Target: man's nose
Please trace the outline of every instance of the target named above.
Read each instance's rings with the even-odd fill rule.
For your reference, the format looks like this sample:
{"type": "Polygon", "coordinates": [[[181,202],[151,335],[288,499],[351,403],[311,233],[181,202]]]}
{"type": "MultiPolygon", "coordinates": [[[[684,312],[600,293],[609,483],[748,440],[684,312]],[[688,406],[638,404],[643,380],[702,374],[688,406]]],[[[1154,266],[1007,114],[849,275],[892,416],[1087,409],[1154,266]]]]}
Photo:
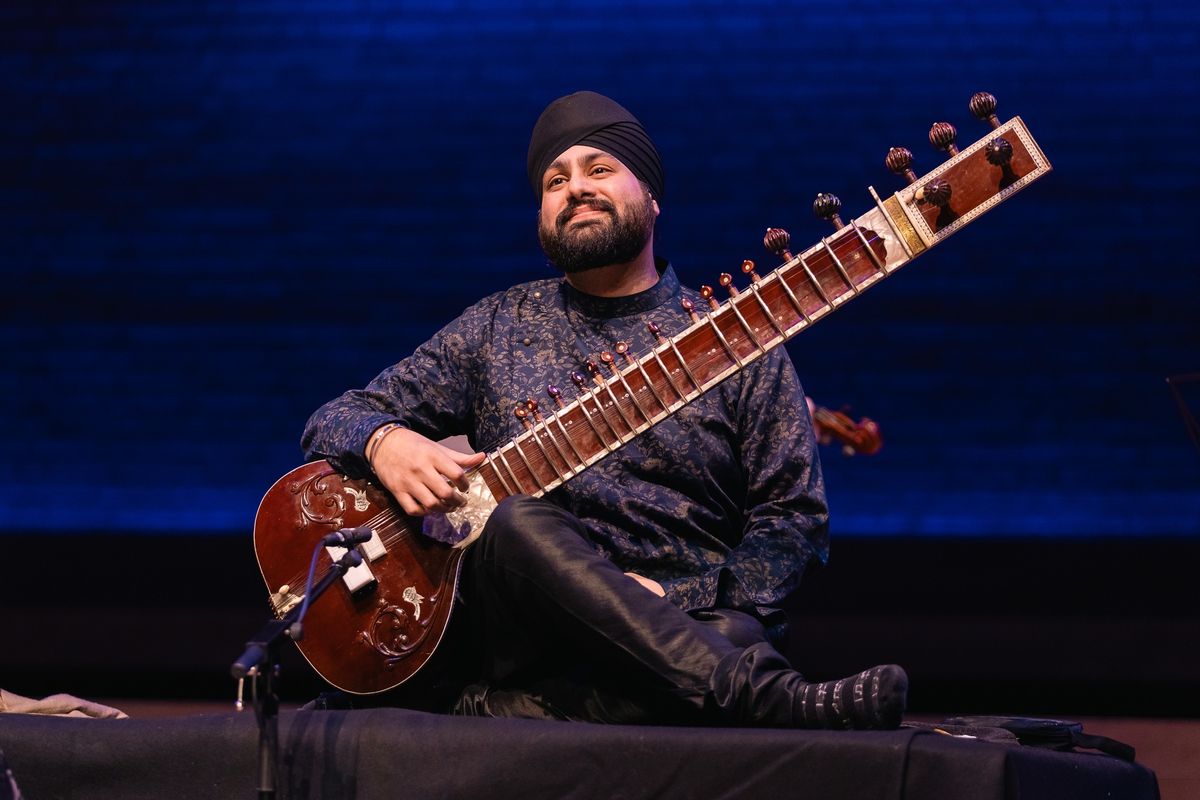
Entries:
{"type": "Polygon", "coordinates": [[[584,174],[580,173],[572,176],[569,180],[568,187],[571,195],[575,197],[582,197],[591,196],[594,192],[594,186],[591,180],[584,174]]]}

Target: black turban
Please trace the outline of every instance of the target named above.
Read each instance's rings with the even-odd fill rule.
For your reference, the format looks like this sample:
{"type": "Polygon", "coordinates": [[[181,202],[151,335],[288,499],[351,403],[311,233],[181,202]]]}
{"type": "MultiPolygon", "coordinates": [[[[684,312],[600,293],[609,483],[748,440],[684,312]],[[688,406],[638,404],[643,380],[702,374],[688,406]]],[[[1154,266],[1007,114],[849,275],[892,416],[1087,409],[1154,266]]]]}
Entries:
{"type": "Polygon", "coordinates": [[[640,122],[626,109],[611,99],[591,91],[581,91],[555,100],[542,113],[533,129],[527,159],[528,177],[538,199],[542,197],[542,177],[552,162],[566,150],[575,145],[591,146],[609,153],[618,159],[646,184],[656,199],[661,199],[664,188],[664,174],[659,154],[640,122]]]}

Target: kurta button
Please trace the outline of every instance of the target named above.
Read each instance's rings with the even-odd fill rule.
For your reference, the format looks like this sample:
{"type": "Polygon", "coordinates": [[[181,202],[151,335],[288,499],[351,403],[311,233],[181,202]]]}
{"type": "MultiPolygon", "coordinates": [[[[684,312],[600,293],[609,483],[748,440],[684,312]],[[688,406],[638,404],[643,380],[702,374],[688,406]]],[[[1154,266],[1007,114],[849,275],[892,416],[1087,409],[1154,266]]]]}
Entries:
{"type": "Polygon", "coordinates": [[[526,337],[522,340],[522,344],[526,346],[530,346],[532,343],[532,339],[528,337],[526,337]]]}
{"type": "Polygon", "coordinates": [[[542,293],[540,291],[536,291],[532,294],[535,299],[539,299],[542,297],[542,293]]]}

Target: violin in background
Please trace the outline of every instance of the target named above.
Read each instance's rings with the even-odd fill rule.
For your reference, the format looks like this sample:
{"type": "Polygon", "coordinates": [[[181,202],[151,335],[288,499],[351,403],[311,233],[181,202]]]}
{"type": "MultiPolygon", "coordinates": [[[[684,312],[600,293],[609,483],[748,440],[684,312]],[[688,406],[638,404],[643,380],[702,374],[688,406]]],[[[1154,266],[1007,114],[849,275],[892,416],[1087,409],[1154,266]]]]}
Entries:
{"type": "Polygon", "coordinates": [[[841,444],[843,455],[852,456],[856,454],[873,455],[879,452],[883,446],[878,424],[866,416],[856,422],[843,411],[834,411],[816,404],[811,398],[806,398],[814,424],[814,429],[819,443],[823,445],[831,444],[835,441],[841,444]]]}

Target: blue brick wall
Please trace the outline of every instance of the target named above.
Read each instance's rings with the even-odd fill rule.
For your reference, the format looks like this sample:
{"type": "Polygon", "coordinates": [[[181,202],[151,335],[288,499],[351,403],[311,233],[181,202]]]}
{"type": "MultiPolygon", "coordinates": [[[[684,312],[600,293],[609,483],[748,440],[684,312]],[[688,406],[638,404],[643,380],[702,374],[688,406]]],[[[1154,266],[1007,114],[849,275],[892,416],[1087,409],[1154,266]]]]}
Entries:
{"type": "Polygon", "coordinates": [[[548,273],[537,250],[523,158],[531,123],[547,100],[582,87],[610,93],[638,114],[659,143],[669,170],[659,248],[694,285],[761,253],[762,229],[780,224],[806,245],[825,232],[807,209],[818,190],[839,193],[850,216],[870,206],[866,187],[899,188],[881,164],[888,147],[901,143],[916,152],[918,173],[938,163],[924,139],[931,121],[951,120],[966,143],[985,133],[964,108],[974,90],[996,93],[1002,119],[1020,113],[1056,166],[1056,172],[789,346],[808,389],[821,402],[875,417],[887,444],[876,458],[826,457],[837,531],[846,534],[1193,534],[1200,531],[1200,456],[1189,447],[1163,378],[1200,369],[1199,270],[1189,239],[1197,165],[1199,13],[1191,3],[1027,2],[981,8],[903,4],[613,3],[572,8],[553,3],[461,2],[406,4],[249,0],[227,5],[164,0],[153,3],[7,3],[0,7],[0,246],[4,392],[0,393],[0,531],[118,530],[247,532],[261,491],[299,460],[298,434],[310,410],[346,387],[364,383],[483,293],[548,273]]]}

